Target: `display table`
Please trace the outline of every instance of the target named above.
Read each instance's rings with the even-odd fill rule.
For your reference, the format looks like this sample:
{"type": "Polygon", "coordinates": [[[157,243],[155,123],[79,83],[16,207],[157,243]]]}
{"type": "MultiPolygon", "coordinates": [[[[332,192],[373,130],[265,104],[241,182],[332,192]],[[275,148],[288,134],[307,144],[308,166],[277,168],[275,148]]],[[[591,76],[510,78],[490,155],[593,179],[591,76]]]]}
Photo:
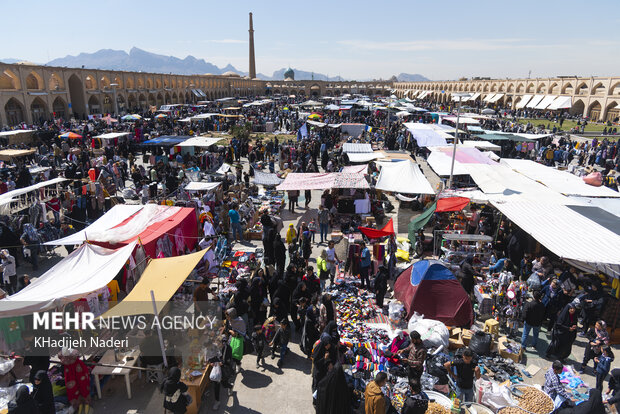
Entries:
{"type": "Polygon", "coordinates": [[[188,388],[188,393],[192,398],[192,403],[187,406],[186,414],[198,414],[201,404],[201,398],[203,394],[206,389],[210,384],[210,378],[209,378],[212,367],[212,364],[208,364],[200,376],[193,377],[193,379],[187,379],[181,380],[186,384],[188,388]]]}
{"type": "Polygon", "coordinates": [[[102,396],[99,376],[124,376],[125,380],[128,399],[132,399],[131,388],[130,375],[132,371],[131,367],[135,367],[138,361],[141,352],[137,349],[123,355],[119,355],[119,362],[115,361],[114,350],[110,349],[103,355],[99,362],[100,364],[116,365],[115,367],[101,366],[97,366],[91,371],[94,378],[97,394],[100,400],[102,396]]]}

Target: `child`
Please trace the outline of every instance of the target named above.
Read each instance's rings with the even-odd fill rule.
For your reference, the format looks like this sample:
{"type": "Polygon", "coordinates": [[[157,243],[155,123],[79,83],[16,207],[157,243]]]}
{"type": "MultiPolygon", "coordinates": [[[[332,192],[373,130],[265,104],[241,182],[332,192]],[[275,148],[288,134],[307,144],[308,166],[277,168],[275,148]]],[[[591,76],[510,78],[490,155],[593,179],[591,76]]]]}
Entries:
{"type": "Polygon", "coordinates": [[[265,362],[265,358],[263,354],[264,349],[267,341],[261,325],[254,325],[254,331],[252,335],[252,343],[256,352],[257,356],[256,363],[256,368],[259,368],[259,362],[261,358],[264,366],[265,362]]]}
{"type": "Polygon", "coordinates": [[[278,368],[281,368],[283,363],[283,358],[288,350],[288,344],[290,337],[290,330],[289,323],[288,319],[283,319],[280,324],[279,328],[276,332],[272,341],[272,342],[268,345],[272,347],[272,354],[271,356],[274,360],[276,348],[279,347],[280,351],[279,359],[277,364],[278,368]]]}
{"type": "Polygon", "coordinates": [[[609,347],[602,348],[602,355],[593,359],[596,364],[595,370],[596,372],[596,389],[602,391],[603,387],[603,383],[606,377],[610,370],[610,366],[613,359],[611,355],[611,350],[609,347]]]}
{"type": "Polygon", "coordinates": [[[315,221],[315,219],[312,219],[308,225],[308,228],[310,232],[311,236],[312,243],[315,243],[315,234],[317,229],[317,225],[315,221]]]}

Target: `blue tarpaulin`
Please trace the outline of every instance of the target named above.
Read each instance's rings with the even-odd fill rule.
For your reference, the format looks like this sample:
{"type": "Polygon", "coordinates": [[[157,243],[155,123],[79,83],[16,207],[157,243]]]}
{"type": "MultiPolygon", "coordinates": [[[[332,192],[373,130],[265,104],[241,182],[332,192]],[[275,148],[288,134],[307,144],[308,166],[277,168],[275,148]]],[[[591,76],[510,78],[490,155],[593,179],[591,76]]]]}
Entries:
{"type": "Polygon", "coordinates": [[[170,146],[173,146],[185,141],[192,137],[188,136],[162,136],[143,142],[142,145],[170,146]]]}

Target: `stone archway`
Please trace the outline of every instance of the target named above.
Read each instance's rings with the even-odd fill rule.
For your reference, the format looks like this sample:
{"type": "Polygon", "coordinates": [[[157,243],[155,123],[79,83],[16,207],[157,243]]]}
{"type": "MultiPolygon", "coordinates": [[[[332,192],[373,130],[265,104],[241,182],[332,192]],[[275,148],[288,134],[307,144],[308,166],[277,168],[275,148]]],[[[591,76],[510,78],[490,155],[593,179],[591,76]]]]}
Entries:
{"type": "Polygon", "coordinates": [[[597,99],[589,105],[587,114],[591,121],[597,121],[599,120],[601,116],[601,112],[602,108],[600,103],[597,99]]]}
{"type": "Polygon", "coordinates": [[[12,71],[7,69],[0,73],[0,89],[5,90],[20,90],[20,80],[12,71]]]}
{"type": "Polygon", "coordinates": [[[60,97],[56,97],[56,98],[53,102],[52,106],[52,110],[54,118],[61,118],[65,119],[67,114],[66,109],[66,105],[64,99],[60,97]]]}
{"type": "Polygon", "coordinates": [[[44,82],[42,78],[37,72],[33,71],[27,75],[26,80],[26,89],[31,90],[40,90],[44,89],[44,82]]]}
{"type": "Polygon", "coordinates": [[[14,98],[11,98],[5,105],[5,109],[6,121],[8,125],[12,126],[16,125],[25,121],[25,116],[24,108],[21,102],[14,98]]]}
{"type": "Polygon", "coordinates": [[[97,114],[101,114],[102,112],[102,108],[99,99],[95,96],[94,95],[90,97],[88,101],[89,113],[91,115],[97,114]]]}
{"type": "Polygon", "coordinates": [[[142,110],[146,108],[147,108],[148,102],[147,104],[147,99],[145,95],[141,93],[138,97],[138,104],[140,109],[142,110]]]}
{"type": "Polygon", "coordinates": [[[134,109],[138,106],[137,103],[136,96],[132,93],[131,92],[128,96],[127,101],[127,111],[129,112],[133,112],[134,109]]]}
{"type": "Polygon", "coordinates": [[[606,122],[608,121],[611,122],[618,122],[618,121],[620,117],[620,108],[617,101],[612,101],[614,102],[609,103],[606,109],[605,117],[606,118],[602,120],[606,122]]]}
{"type": "Polygon", "coordinates": [[[73,74],[69,77],[68,83],[71,108],[75,118],[79,119],[85,116],[87,111],[86,110],[84,94],[84,89],[81,81],[77,75],[73,74]]]}
{"type": "Polygon", "coordinates": [[[33,123],[41,123],[49,119],[48,113],[47,106],[41,98],[37,97],[31,102],[30,109],[33,123]]]}
{"type": "Polygon", "coordinates": [[[582,99],[577,99],[572,105],[572,106],[569,111],[571,115],[578,115],[580,116],[584,114],[585,105],[582,99]]]}

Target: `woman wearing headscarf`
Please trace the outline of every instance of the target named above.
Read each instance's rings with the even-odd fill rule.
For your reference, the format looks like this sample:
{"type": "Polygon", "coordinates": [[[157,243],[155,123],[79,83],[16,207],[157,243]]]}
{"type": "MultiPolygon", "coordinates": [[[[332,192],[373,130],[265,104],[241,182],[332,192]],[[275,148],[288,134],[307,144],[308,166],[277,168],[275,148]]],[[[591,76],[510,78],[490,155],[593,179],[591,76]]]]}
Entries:
{"type": "Polygon", "coordinates": [[[589,392],[589,397],[587,401],[585,401],[578,405],[558,410],[556,414],[604,414],[606,413],[604,405],[602,399],[601,391],[595,388],[591,388],[589,392]]]}
{"type": "Polygon", "coordinates": [[[615,406],[617,412],[620,412],[620,369],[616,368],[616,369],[611,370],[610,376],[608,384],[608,390],[607,394],[611,394],[613,396],[604,402],[611,406],[615,406]]]}
{"type": "Polygon", "coordinates": [[[310,358],[312,354],[312,349],[314,344],[319,337],[318,324],[318,318],[314,308],[316,298],[313,299],[314,304],[308,307],[306,311],[306,317],[304,323],[302,334],[300,342],[300,346],[303,352],[310,358]]]}
{"type": "Polygon", "coordinates": [[[180,381],[181,377],[181,371],[177,366],[170,369],[168,376],[161,386],[161,390],[164,394],[164,408],[175,414],[185,414],[188,403],[185,393],[188,389],[187,385],[180,381]]]}
{"type": "Polygon", "coordinates": [[[277,321],[280,321],[284,319],[287,319],[288,313],[285,309],[283,304],[282,303],[281,299],[276,297],[273,301],[271,307],[269,315],[269,317],[275,317],[277,321]]]}
{"type": "Polygon", "coordinates": [[[39,414],[39,411],[35,402],[30,395],[28,387],[22,384],[16,391],[15,400],[8,403],[8,414],[39,414]]]}
{"type": "Polygon", "coordinates": [[[577,330],[578,315],[576,311],[576,307],[574,303],[568,303],[560,313],[552,331],[551,341],[546,352],[547,358],[554,354],[561,362],[570,355],[573,343],[576,340],[577,330]]]}
{"type": "Polygon", "coordinates": [[[55,414],[55,409],[52,385],[46,371],[40,370],[35,374],[33,391],[32,396],[38,408],[40,414],[55,414]]]}
{"type": "Polygon", "coordinates": [[[312,368],[312,374],[313,378],[312,383],[312,392],[316,391],[318,385],[325,376],[327,375],[329,364],[333,363],[331,356],[330,350],[332,346],[331,337],[328,333],[322,333],[318,343],[312,352],[313,363],[312,368]]]}
{"type": "Polygon", "coordinates": [[[250,287],[250,300],[251,316],[254,324],[261,324],[265,321],[266,313],[263,303],[266,298],[267,294],[260,272],[264,272],[259,268],[252,279],[250,287]]]}
{"type": "Polygon", "coordinates": [[[21,291],[22,290],[30,284],[30,280],[28,275],[22,275],[18,277],[17,288],[16,287],[17,292],[21,291]]]}
{"type": "Polygon", "coordinates": [[[328,372],[326,376],[319,383],[317,387],[317,401],[316,410],[317,414],[346,414],[351,412],[351,392],[347,383],[341,363],[336,363],[328,372]]]}
{"type": "Polygon", "coordinates": [[[291,312],[291,317],[295,326],[295,329],[298,331],[302,328],[300,320],[303,319],[298,317],[298,311],[300,302],[302,298],[306,298],[309,302],[311,296],[309,291],[306,286],[305,282],[301,281],[297,285],[294,290],[292,295],[291,312]]]}

